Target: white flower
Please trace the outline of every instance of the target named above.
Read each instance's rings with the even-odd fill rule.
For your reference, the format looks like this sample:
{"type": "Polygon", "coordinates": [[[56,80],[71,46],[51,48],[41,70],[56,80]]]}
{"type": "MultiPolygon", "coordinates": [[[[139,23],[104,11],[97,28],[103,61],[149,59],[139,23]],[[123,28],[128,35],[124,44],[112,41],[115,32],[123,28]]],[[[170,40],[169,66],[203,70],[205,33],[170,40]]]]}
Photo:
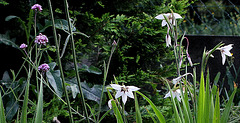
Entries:
{"type": "Polygon", "coordinates": [[[229,45],[218,48],[216,49],[220,50],[222,58],[222,63],[224,66],[226,59],[226,54],[228,56],[232,56],[232,53],[231,55],[230,51],[233,47],[232,48],[233,44],[229,44],[229,45]]]}
{"type": "Polygon", "coordinates": [[[175,23],[176,19],[183,18],[177,13],[167,13],[165,14],[161,14],[155,17],[157,19],[164,20],[162,22],[162,26],[168,25],[167,21],[165,20],[164,16],[170,21],[168,22],[174,25],[175,25],[175,23]]]}
{"type": "MultiPolygon", "coordinates": [[[[173,98],[177,97],[177,99],[180,103],[181,101],[181,97],[180,99],[181,91],[182,90],[178,89],[174,91],[172,91],[173,98]]],[[[171,97],[171,95],[170,90],[165,96],[164,98],[171,97]]]]}
{"type": "Polygon", "coordinates": [[[163,20],[162,21],[162,26],[163,26],[167,25],[168,29],[167,30],[166,41],[166,45],[167,47],[171,46],[171,35],[170,37],[169,32],[170,28],[165,18],[163,17],[165,16],[169,22],[170,24],[175,25],[175,23],[176,19],[181,18],[182,18],[179,14],[175,13],[167,13],[165,14],[161,14],[155,17],[157,19],[163,20]]]}
{"type": "Polygon", "coordinates": [[[192,75],[192,77],[194,76],[190,73],[187,73],[185,74],[173,79],[172,82],[174,85],[178,83],[180,80],[181,82],[182,77],[189,75],[192,75]]]}
{"type": "Polygon", "coordinates": [[[117,92],[115,96],[115,98],[120,98],[118,97],[122,96],[122,100],[124,104],[124,106],[127,100],[127,96],[134,99],[134,95],[133,95],[132,91],[136,91],[140,89],[140,88],[133,86],[127,86],[123,85],[123,86],[116,84],[110,84],[113,89],[117,90],[117,92]]]}

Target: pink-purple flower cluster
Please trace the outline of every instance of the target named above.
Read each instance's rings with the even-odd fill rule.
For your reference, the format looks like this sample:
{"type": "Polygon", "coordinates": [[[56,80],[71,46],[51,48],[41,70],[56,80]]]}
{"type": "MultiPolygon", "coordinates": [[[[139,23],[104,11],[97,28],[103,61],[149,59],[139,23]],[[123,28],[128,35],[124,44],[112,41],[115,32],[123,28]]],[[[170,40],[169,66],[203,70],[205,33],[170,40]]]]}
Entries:
{"type": "Polygon", "coordinates": [[[45,64],[41,64],[38,68],[39,71],[47,72],[50,68],[48,64],[44,63],[45,64]]]}
{"type": "Polygon", "coordinates": [[[23,43],[23,44],[20,45],[20,48],[23,49],[27,48],[27,45],[23,43]]]}
{"type": "Polygon", "coordinates": [[[36,10],[38,9],[40,12],[43,10],[41,5],[37,4],[36,4],[34,5],[33,5],[31,9],[36,10]]]}
{"type": "Polygon", "coordinates": [[[37,37],[36,35],[35,42],[36,43],[46,45],[47,41],[48,43],[48,37],[47,39],[46,35],[42,35],[41,32],[37,37]]]}

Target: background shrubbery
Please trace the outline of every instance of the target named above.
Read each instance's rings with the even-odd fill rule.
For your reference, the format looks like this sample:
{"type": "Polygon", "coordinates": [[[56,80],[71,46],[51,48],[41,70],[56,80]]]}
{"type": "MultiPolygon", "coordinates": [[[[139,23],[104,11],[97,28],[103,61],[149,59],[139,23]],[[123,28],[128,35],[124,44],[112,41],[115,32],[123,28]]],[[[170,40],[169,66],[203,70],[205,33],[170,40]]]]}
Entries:
{"type": "MultiPolygon", "coordinates": [[[[171,12],[170,9],[177,13],[184,15],[189,4],[187,0],[160,0],[134,0],[130,1],[126,0],[115,0],[91,1],[87,0],[79,1],[70,0],[69,3],[71,19],[77,32],[82,32],[90,36],[89,38],[79,35],[75,35],[76,50],[81,71],[81,81],[85,81],[90,87],[97,84],[101,84],[103,76],[99,70],[103,72],[103,62],[108,60],[110,53],[113,40],[119,41],[118,46],[114,54],[110,65],[109,74],[107,80],[107,85],[114,79],[114,75],[119,82],[123,82],[140,87],[149,97],[161,110],[167,119],[171,120],[172,109],[168,99],[164,100],[162,95],[164,91],[159,92],[159,89],[166,89],[161,87],[163,79],[176,76],[176,69],[173,63],[174,56],[172,51],[165,46],[165,42],[166,28],[161,28],[161,21],[154,19],[155,16],[161,13],[171,12]],[[95,72],[90,72],[86,70],[86,66],[88,67],[93,66],[95,72]]],[[[30,8],[36,2],[43,6],[43,11],[39,14],[37,24],[38,30],[42,31],[49,37],[50,45],[53,45],[52,31],[49,24],[50,18],[46,1],[24,0],[10,0],[8,5],[1,4],[0,11],[6,11],[2,16],[15,15],[20,17],[23,21],[27,22],[30,8]]],[[[9,36],[9,41],[14,41],[13,38],[16,38],[15,43],[19,45],[26,40],[24,30],[19,21],[15,20],[6,21],[1,18],[0,23],[4,25],[0,33],[3,36],[9,36]]],[[[46,122],[50,120],[55,116],[67,117],[66,111],[66,107],[57,106],[59,103],[55,96],[49,95],[44,96],[45,105],[45,114],[48,114],[48,117],[44,117],[46,122]],[[61,109],[61,112],[56,111],[61,109]]],[[[58,32],[61,36],[61,44],[66,46],[65,54],[63,55],[65,72],[66,78],[70,79],[74,77],[72,64],[71,46],[66,44],[65,40],[68,36],[62,29],[58,32]]],[[[65,19],[64,8],[62,1],[53,1],[53,8],[55,12],[55,19],[65,19]]],[[[44,54],[44,62],[55,62],[56,60],[54,48],[53,49],[44,54]]],[[[148,104],[139,108],[143,111],[143,117],[146,121],[150,119],[150,115],[146,113],[145,107],[148,108],[148,104]]],[[[134,118],[131,114],[133,109],[126,108],[129,113],[129,119],[134,118]]],[[[73,97],[71,101],[76,102],[73,106],[77,106],[81,103],[77,100],[79,96],[74,101],[73,97]]],[[[13,45],[9,44],[4,46],[10,51],[13,45]]],[[[96,106],[96,102],[90,101],[88,103],[96,106]]],[[[33,29],[30,38],[34,41],[33,29]]],[[[3,71],[7,70],[13,68],[4,68],[3,71]]],[[[131,104],[127,104],[127,108],[131,106],[131,104]]],[[[33,88],[32,90],[34,95],[36,96],[33,88]]],[[[64,24],[60,20],[59,24],[64,24]]],[[[106,98],[103,103],[106,104],[106,98]]],[[[143,101],[138,103],[140,103],[144,105],[143,101]]],[[[34,97],[32,100],[37,101],[34,97]]],[[[16,64],[20,66],[18,61],[16,64]]],[[[34,110],[34,106],[30,111],[34,110]]],[[[43,92],[48,94],[48,91],[43,92]]],[[[15,110],[14,116],[17,112],[15,110]]]]}

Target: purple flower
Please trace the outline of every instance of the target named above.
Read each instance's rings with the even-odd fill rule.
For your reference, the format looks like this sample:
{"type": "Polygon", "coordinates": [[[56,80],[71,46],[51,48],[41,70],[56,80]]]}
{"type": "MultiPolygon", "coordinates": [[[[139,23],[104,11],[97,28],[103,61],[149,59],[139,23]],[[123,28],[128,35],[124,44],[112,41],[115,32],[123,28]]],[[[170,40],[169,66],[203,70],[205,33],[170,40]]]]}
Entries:
{"type": "Polygon", "coordinates": [[[27,45],[23,43],[23,44],[20,45],[20,48],[23,49],[27,48],[27,45]]]}
{"type": "Polygon", "coordinates": [[[41,32],[37,37],[36,35],[35,42],[36,43],[46,45],[47,41],[48,43],[48,37],[47,39],[46,35],[42,35],[41,32]]]}
{"type": "Polygon", "coordinates": [[[38,9],[40,12],[43,10],[41,5],[37,4],[36,4],[34,5],[33,5],[31,9],[36,10],[38,9]]]}
{"type": "Polygon", "coordinates": [[[48,64],[44,63],[45,64],[41,64],[38,68],[39,71],[47,72],[50,68],[48,64]]]}

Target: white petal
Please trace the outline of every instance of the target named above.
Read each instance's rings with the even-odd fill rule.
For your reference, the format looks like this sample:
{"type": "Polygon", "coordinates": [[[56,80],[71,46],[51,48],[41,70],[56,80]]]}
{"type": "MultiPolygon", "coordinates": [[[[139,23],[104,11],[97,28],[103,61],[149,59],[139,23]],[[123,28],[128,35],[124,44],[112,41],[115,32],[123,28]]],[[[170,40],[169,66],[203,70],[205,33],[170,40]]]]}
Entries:
{"type": "Polygon", "coordinates": [[[121,89],[123,86],[116,84],[110,84],[113,89],[117,90],[121,90],[121,89]]]}
{"type": "Polygon", "coordinates": [[[163,15],[165,14],[159,14],[161,15],[158,15],[154,18],[158,19],[163,20],[165,19],[163,15]]]}
{"type": "Polygon", "coordinates": [[[127,92],[125,94],[129,97],[134,99],[134,95],[133,95],[132,91],[127,92]]]}
{"type": "Polygon", "coordinates": [[[174,85],[180,81],[182,77],[181,75],[180,77],[178,77],[172,80],[172,82],[174,85]]]}
{"type": "Polygon", "coordinates": [[[182,18],[178,13],[173,13],[175,19],[177,19],[182,18]]]}
{"type": "Polygon", "coordinates": [[[221,49],[230,50],[232,49],[233,44],[229,44],[229,45],[222,47],[221,48],[221,49]]]}
{"type": "Polygon", "coordinates": [[[136,91],[140,90],[140,88],[133,86],[126,86],[126,89],[127,87],[129,91],[136,91]]]}
{"type": "Polygon", "coordinates": [[[122,100],[124,104],[124,106],[127,100],[127,95],[125,94],[122,95],[122,100]]]}
{"type": "Polygon", "coordinates": [[[190,66],[193,66],[191,59],[192,58],[188,55],[190,54],[187,54],[187,58],[189,62],[190,66]]]}
{"type": "Polygon", "coordinates": [[[174,91],[172,91],[172,95],[174,99],[176,96],[176,92],[174,91]]]}
{"type": "Polygon", "coordinates": [[[225,54],[221,53],[222,57],[222,63],[224,66],[226,59],[226,58],[225,54]]]}
{"type": "Polygon", "coordinates": [[[164,98],[171,97],[170,90],[165,96],[164,98]]]}
{"type": "Polygon", "coordinates": [[[179,95],[176,96],[178,101],[181,102],[181,99],[179,95]]]}
{"type": "Polygon", "coordinates": [[[124,93],[125,92],[117,91],[116,95],[115,96],[116,99],[123,95],[124,93]]]}
{"type": "Polygon", "coordinates": [[[176,19],[169,19],[169,22],[173,25],[175,26],[175,23],[176,19]]]}
{"type": "Polygon", "coordinates": [[[210,57],[214,58],[215,57],[211,54],[210,53],[210,57]]]}
{"type": "Polygon", "coordinates": [[[224,50],[224,52],[223,53],[228,56],[232,56],[232,55],[229,50],[224,50]]]}
{"type": "Polygon", "coordinates": [[[112,103],[113,99],[112,99],[108,101],[108,106],[111,110],[112,107],[112,103]]]}
{"type": "Polygon", "coordinates": [[[171,38],[169,34],[167,34],[166,37],[166,45],[167,47],[171,46],[171,38]]]}
{"type": "Polygon", "coordinates": [[[166,19],[162,20],[162,27],[168,24],[166,20],[164,20],[166,19]]]}
{"type": "Polygon", "coordinates": [[[181,92],[180,88],[179,90],[178,88],[175,92],[178,94],[182,93],[181,92]]]}

